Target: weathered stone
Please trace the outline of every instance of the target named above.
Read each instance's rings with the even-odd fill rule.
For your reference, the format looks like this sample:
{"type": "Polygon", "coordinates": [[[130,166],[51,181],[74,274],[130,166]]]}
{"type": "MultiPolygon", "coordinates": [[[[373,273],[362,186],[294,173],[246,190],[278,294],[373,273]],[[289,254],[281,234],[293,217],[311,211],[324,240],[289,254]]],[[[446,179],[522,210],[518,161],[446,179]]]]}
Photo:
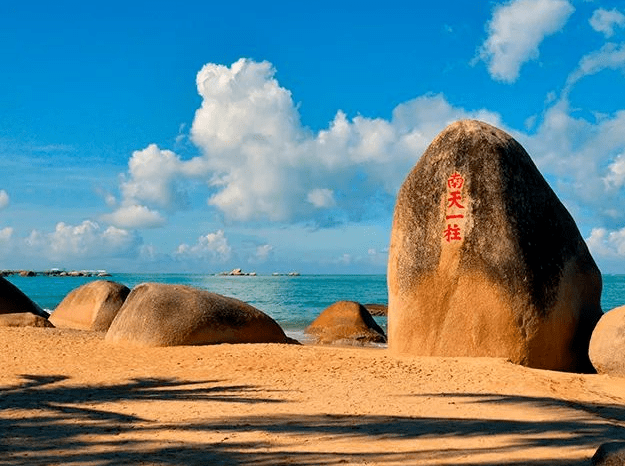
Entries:
{"type": "Polygon", "coordinates": [[[625,442],[621,441],[614,441],[612,442],[608,442],[601,445],[591,459],[591,464],[594,466],[625,466],[625,442]]]}
{"type": "Polygon", "coordinates": [[[417,355],[506,357],[516,363],[538,368],[572,371],[593,371],[588,356],[588,344],[592,330],[602,314],[600,309],[601,275],[573,219],[546,182],[522,146],[505,132],[479,121],[461,121],[451,125],[435,138],[406,179],[398,194],[394,215],[388,265],[389,309],[389,347],[392,351],[417,355]]]}
{"type": "Polygon", "coordinates": [[[150,346],[196,345],[226,343],[298,343],[286,336],[278,324],[269,316],[250,305],[236,299],[223,296],[187,286],[152,283],[144,283],[133,289],[106,334],[105,340],[113,342],[126,342],[150,346]]]}
{"type": "Polygon", "coordinates": [[[48,319],[49,314],[24,294],[21,290],[4,278],[0,277],[0,314],[28,312],[48,319]]]}
{"type": "Polygon", "coordinates": [[[366,303],[368,304],[363,304],[363,305],[372,316],[387,316],[388,312],[388,307],[386,304],[372,303],[366,303]]]}
{"type": "Polygon", "coordinates": [[[0,314],[0,327],[29,327],[52,328],[55,326],[47,319],[29,312],[21,312],[19,313],[12,313],[0,314]]]}
{"type": "Polygon", "coordinates": [[[96,331],[107,331],[111,323],[130,292],[129,288],[121,284],[105,280],[97,280],[81,286],[71,291],[56,308],[49,319],[57,328],[67,328],[96,331]]]}
{"type": "Polygon", "coordinates": [[[598,373],[616,376],[625,377],[625,306],[621,306],[610,311],[604,314],[599,321],[593,331],[589,347],[589,357],[594,367],[598,373]]]}
{"type": "Polygon", "coordinates": [[[315,337],[318,343],[339,343],[343,344],[386,343],[386,338],[384,332],[375,321],[366,308],[357,302],[349,301],[339,301],[328,307],[306,328],[305,332],[315,337]]]}

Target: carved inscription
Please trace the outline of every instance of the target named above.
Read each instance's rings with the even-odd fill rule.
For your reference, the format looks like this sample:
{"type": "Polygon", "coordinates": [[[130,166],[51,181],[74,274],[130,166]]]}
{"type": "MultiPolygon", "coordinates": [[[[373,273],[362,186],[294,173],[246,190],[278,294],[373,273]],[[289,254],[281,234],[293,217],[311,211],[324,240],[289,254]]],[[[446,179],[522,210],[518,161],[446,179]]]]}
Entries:
{"type": "Polygon", "coordinates": [[[465,179],[457,172],[450,176],[447,180],[446,225],[443,234],[443,238],[449,243],[462,240],[462,228],[463,222],[460,221],[465,218],[465,203],[462,196],[462,189],[465,179]]]}

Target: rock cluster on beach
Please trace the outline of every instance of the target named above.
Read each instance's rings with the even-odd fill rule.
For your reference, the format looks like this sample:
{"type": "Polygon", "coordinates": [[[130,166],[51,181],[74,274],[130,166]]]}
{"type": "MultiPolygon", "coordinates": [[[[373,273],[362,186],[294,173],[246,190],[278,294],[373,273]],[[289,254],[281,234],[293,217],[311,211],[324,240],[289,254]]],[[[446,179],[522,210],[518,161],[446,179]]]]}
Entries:
{"type": "Polygon", "coordinates": [[[509,358],[516,363],[538,368],[572,371],[592,371],[588,356],[588,345],[592,330],[602,314],[600,306],[601,275],[573,219],[546,182],[522,146],[505,132],[479,121],[461,121],[451,125],[435,138],[406,179],[399,192],[394,213],[388,264],[389,309],[389,347],[392,351],[425,356],[488,356],[509,358]]]}
{"type": "MultiPolygon", "coordinates": [[[[200,345],[226,343],[299,343],[287,336],[277,322],[265,313],[242,301],[188,286],[153,283],[143,283],[131,290],[121,284],[106,280],[97,280],[78,287],[69,293],[50,316],[5,279],[1,277],[6,293],[0,295],[0,305],[4,295],[8,304],[0,312],[0,326],[31,327],[52,327],[99,332],[106,332],[106,341],[131,343],[147,346],[163,346],[200,345]]],[[[310,328],[320,343],[359,344],[384,343],[386,339],[383,331],[361,304],[353,302],[338,302],[323,312],[310,328]]],[[[385,305],[369,304],[374,309],[383,310],[385,305]]]]}
{"type": "MultiPolygon", "coordinates": [[[[625,320],[622,308],[603,315],[599,304],[602,277],[572,219],[519,143],[503,131],[478,121],[460,121],[446,128],[430,145],[401,187],[394,212],[388,268],[389,305],[337,302],[325,310],[306,330],[321,343],[377,343],[387,338],[370,315],[388,315],[388,343],[392,352],[418,356],[504,357],[518,364],[537,368],[583,372],[596,371],[625,377],[625,320]]],[[[292,343],[278,324],[265,313],[239,300],[180,285],[140,284],[131,291],[119,284],[106,281],[93,282],[70,292],[51,317],[7,280],[0,278],[0,325],[59,326],[107,333],[106,340],[156,346],[263,342],[292,343]]],[[[238,276],[255,275],[235,268],[226,275],[238,276]]],[[[50,275],[67,273],[54,269],[50,275]]]]}
{"type": "MultiPolygon", "coordinates": [[[[0,277],[0,327],[63,327],[84,331],[2,329],[2,390],[0,447],[5,461],[23,464],[66,464],[81,458],[88,462],[169,464],[175,456],[177,464],[344,464],[561,464],[624,465],[623,419],[624,385],[610,376],[625,377],[625,306],[600,314],[601,276],[576,226],[520,145],[506,133],[480,122],[462,121],[447,128],[433,142],[400,189],[394,216],[388,271],[389,305],[339,301],[326,308],[306,330],[321,344],[383,343],[386,337],[371,315],[388,315],[390,351],[298,346],[269,315],[242,301],[187,286],[143,283],[130,290],[121,284],[99,279],[70,291],[51,316],[6,279],[0,277]],[[590,361],[601,376],[532,370],[509,363],[562,371],[591,371],[590,361]],[[222,344],[208,348],[153,348],[159,346],[222,344]],[[228,343],[275,343],[287,345],[228,345],[228,343]],[[136,345],[124,349],[107,343],[136,345]]],[[[225,275],[253,276],[237,268],[225,275]]]]}

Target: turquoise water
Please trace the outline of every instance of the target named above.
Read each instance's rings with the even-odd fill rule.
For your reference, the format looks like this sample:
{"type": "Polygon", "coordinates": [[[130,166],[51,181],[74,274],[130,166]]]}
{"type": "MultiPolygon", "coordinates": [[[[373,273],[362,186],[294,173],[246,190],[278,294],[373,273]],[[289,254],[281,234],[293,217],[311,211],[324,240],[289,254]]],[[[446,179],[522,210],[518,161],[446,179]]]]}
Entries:
{"type": "MultiPolygon", "coordinates": [[[[321,311],[338,300],[351,300],[363,303],[387,303],[388,299],[385,275],[319,275],[285,276],[218,276],[198,274],[113,274],[109,279],[126,285],[131,288],[142,282],[154,282],[182,284],[204,289],[220,294],[237,298],[260,309],[272,317],[291,335],[297,335],[318,316],[321,311]]],[[[44,276],[30,277],[11,276],[7,278],[43,308],[53,310],[71,290],[97,278],[75,277],[48,277],[44,276]]],[[[625,275],[603,275],[602,307],[604,311],[625,304],[625,275]]],[[[381,325],[386,329],[386,318],[376,318],[381,325]]]]}
{"type": "MultiPolygon", "coordinates": [[[[106,279],[122,283],[131,288],[140,283],[151,282],[188,285],[242,300],[265,312],[277,321],[288,334],[297,335],[317,317],[322,310],[339,300],[351,300],[363,303],[387,303],[386,275],[312,275],[290,276],[220,276],[197,274],[114,274],[106,279]]],[[[99,278],[75,277],[51,277],[43,276],[31,277],[9,276],[7,278],[44,309],[53,310],[71,290],[99,278]]],[[[379,324],[386,328],[386,318],[376,318],[379,324]]]]}

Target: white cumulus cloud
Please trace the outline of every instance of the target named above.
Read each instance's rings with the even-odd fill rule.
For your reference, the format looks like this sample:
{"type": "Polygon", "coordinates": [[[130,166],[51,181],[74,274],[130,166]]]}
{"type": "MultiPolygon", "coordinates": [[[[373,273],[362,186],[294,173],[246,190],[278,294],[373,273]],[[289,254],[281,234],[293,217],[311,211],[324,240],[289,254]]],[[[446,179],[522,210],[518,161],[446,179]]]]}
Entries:
{"type": "Polygon", "coordinates": [[[351,120],[340,110],[327,128],[315,133],[301,125],[298,111],[289,91],[280,86],[274,76],[275,71],[270,63],[241,59],[229,67],[212,64],[205,65],[197,76],[198,91],[202,97],[202,105],[196,112],[191,131],[192,140],[203,152],[202,160],[188,161],[211,173],[205,179],[214,192],[208,199],[209,204],[218,208],[231,220],[247,220],[263,219],[286,222],[311,221],[322,225],[346,219],[358,220],[369,215],[371,207],[367,200],[382,200],[390,206],[395,193],[405,176],[434,136],[448,124],[460,118],[477,117],[496,123],[499,116],[485,111],[469,112],[453,107],[440,95],[422,97],[398,106],[394,111],[392,121],[357,116],[351,120]]]}
{"type": "Polygon", "coordinates": [[[588,247],[593,255],[612,258],[617,257],[621,258],[625,257],[625,228],[609,231],[604,228],[594,228],[591,232],[590,236],[586,240],[588,247]]]}
{"type": "MultiPolygon", "coordinates": [[[[120,187],[122,197],[120,204],[114,212],[101,216],[102,220],[121,228],[153,228],[161,226],[165,223],[165,217],[156,209],[164,209],[168,211],[174,211],[186,208],[188,204],[188,198],[185,188],[190,179],[200,179],[206,175],[205,162],[202,158],[196,158],[190,161],[184,161],[175,153],[169,150],[163,150],[153,143],[144,149],[133,152],[128,164],[128,173],[124,175],[120,187]]],[[[111,207],[117,207],[117,202],[113,195],[107,195],[106,202],[111,207]]]]}
{"type": "Polygon", "coordinates": [[[154,228],[165,224],[165,218],[158,212],[141,205],[134,204],[120,207],[114,213],[102,215],[101,219],[106,222],[115,226],[127,229],[154,228]]]}
{"type": "Polygon", "coordinates": [[[17,236],[11,227],[0,229],[0,258],[5,262],[16,268],[27,267],[31,264],[41,268],[43,264],[58,264],[64,267],[95,268],[102,268],[105,263],[110,263],[121,258],[130,259],[138,257],[142,239],[134,233],[111,226],[104,228],[94,221],[86,220],[77,225],[72,225],[61,222],[57,223],[53,231],[32,230],[26,237],[17,236]]]}
{"type": "Polygon", "coordinates": [[[555,180],[555,189],[578,221],[613,228],[625,221],[625,212],[619,207],[625,204],[625,193],[622,187],[625,179],[623,156],[625,152],[625,110],[619,111],[596,122],[592,122],[576,116],[565,99],[557,102],[545,112],[544,118],[535,134],[530,136],[519,134],[518,138],[532,156],[543,173],[555,180]]]}
{"type": "Polygon", "coordinates": [[[479,50],[479,58],[487,63],[488,70],[492,78],[501,81],[511,83],[518,79],[521,66],[528,61],[537,59],[539,55],[539,47],[544,38],[557,32],[563,28],[574,9],[570,2],[565,0],[514,0],[494,9],[492,18],[487,27],[488,37],[479,50]]]}
{"type": "Polygon", "coordinates": [[[616,156],[612,162],[608,165],[607,173],[604,177],[603,180],[608,190],[615,189],[620,189],[625,183],[625,152],[616,156]]]}
{"type": "Polygon", "coordinates": [[[12,227],[6,227],[2,229],[0,229],[0,243],[5,244],[7,244],[12,238],[14,230],[12,227]]]}
{"type": "Polygon", "coordinates": [[[275,77],[275,70],[270,63],[241,59],[229,66],[206,64],[197,75],[197,88],[203,102],[196,112],[190,133],[191,140],[202,151],[200,155],[185,161],[175,153],[152,145],[133,154],[121,185],[122,198],[118,210],[104,219],[115,225],[129,228],[132,224],[127,221],[129,209],[142,206],[141,217],[147,226],[159,226],[161,209],[172,211],[184,208],[187,202],[185,190],[189,183],[201,181],[207,188],[207,203],[220,210],[229,221],[266,220],[289,223],[303,222],[324,226],[391,213],[395,194],[405,176],[437,133],[453,121],[464,118],[478,118],[497,125],[501,122],[497,114],[483,110],[469,112],[450,105],[442,95],[428,95],[404,103],[395,108],[391,120],[358,116],[350,119],[340,109],[326,129],[314,132],[301,124],[298,111],[289,91],[279,85],[275,77]]]}
{"type": "Polygon", "coordinates": [[[4,209],[5,208],[9,205],[10,200],[9,196],[5,190],[0,190],[0,210],[4,209]]]}
{"type": "Polygon", "coordinates": [[[223,230],[219,230],[214,233],[210,233],[199,237],[197,242],[193,245],[182,244],[178,246],[175,255],[178,259],[203,259],[215,262],[226,262],[232,257],[232,249],[223,230]]]}
{"type": "Polygon", "coordinates": [[[273,254],[274,250],[273,246],[269,244],[264,244],[256,247],[255,254],[249,262],[264,262],[268,260],[273,254]]]}
{"type": "Polygon", "coordinates": [[[111,257],[136,254],[141,241],[138,237],[125,230],[110,226],[103,230],[97,222],[86,220],[80,224],[73,226],[61,222],[57,224],[54,232],[46,235],[33,231],[28,240],[31,245],[45,248],[45,253],[51,258],[59,260],[71,258],[86,258],[102,256],[111,257]]]}
{"type": "Polygon", "coordinates": [[[336,203],[333,192],[331,189],[318,188],[310,191],[307,196],[307,200],[314,206],[319,208],[328,207],[333,207],[336,203]]]}
{"type": "Polygon", "coordinates": [[[615,8],[611,10],[606,10],[601,8],[594,11],[593,15],[589,21],[591,26],[595,31],[600,32],[607,38],[609,38],[613,36],[617,27],[621,28],[625,28],[625,15],[615,8]]]}

